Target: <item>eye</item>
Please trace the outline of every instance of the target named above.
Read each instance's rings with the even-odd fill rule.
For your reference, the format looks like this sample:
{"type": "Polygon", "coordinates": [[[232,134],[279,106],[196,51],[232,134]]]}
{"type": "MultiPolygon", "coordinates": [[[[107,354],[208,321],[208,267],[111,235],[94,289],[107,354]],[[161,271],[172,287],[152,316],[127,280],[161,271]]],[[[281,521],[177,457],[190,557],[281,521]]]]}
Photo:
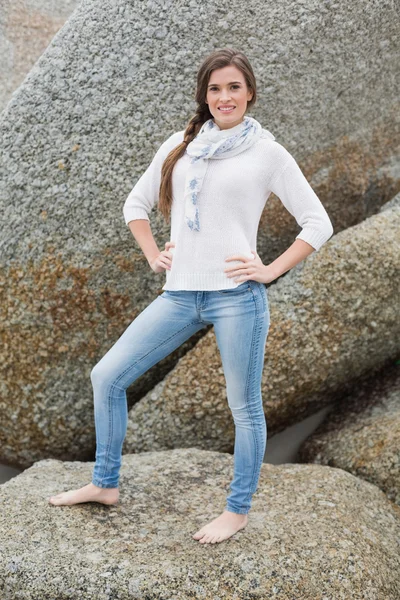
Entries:
{"type": "MultiPolygon", "coordinates": [[[[209,87],[210,91],[216,90],[214,89],[217,89],[216,86],[212,86],[210,89],[209,87]]],[[[231,87],[237,88],[241,87],[237,84],[232,85],[231,87]]]]}

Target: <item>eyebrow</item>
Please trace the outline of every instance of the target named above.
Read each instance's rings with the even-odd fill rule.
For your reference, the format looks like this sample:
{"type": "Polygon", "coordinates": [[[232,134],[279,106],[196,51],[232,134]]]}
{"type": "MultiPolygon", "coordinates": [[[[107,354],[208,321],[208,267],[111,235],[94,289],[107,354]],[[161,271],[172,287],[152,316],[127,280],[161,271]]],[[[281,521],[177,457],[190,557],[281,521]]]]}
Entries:
{"type": "MultiPolygon", "coordinates": [[[[243,82],[238,81],[234,81],[232,83],[231,81],[228,85],[236,84],[240,84],[243,82]]],[[[209,84],[208,87],[214,86],[218,86],[218,84],[209,84]]]]}

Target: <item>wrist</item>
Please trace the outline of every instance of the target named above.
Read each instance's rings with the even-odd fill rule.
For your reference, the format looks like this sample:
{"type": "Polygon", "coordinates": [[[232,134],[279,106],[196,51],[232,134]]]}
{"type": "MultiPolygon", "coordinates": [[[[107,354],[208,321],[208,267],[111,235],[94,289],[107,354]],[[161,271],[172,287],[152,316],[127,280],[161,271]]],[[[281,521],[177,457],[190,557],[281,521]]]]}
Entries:
{"type": "Polygon", "coordinates": [[[269,265],[265,265],[265,283],[269,283],[278,278],[279,274],[270,263],[269,265]]]}
{"type": "Polygon", "coordinates": [[[148,264],[151,266],[154,261],[157,257],[158,255],[159,257],[160,252],[157,252],[157,254],[147,257],[148,264]]]}

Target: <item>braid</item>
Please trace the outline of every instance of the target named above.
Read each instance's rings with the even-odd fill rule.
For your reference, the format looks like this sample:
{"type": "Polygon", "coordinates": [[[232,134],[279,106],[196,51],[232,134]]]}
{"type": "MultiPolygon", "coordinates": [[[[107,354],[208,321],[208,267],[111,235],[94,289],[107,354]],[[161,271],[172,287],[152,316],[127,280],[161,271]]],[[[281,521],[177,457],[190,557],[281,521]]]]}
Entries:
{"type": "Polygon", "coordinates": [[[173,198],[172,193],[172,174],[175,164],[184,154],[189,143],[194,139],[204,123],[211,117],[207,103],[197,106],[196,112],[190,120],[185,130],[183,141],[168,154],[162,166],[158,208],[163,215],[167,222],[169,222],[172,202],[173,198]]]}

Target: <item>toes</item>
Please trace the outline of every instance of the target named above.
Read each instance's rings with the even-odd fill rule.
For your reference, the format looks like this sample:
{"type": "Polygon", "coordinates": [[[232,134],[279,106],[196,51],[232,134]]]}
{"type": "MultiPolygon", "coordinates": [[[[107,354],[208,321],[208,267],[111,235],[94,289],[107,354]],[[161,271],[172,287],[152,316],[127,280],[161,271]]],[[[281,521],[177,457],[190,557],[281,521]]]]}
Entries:
{"type": "Polygon", "coordinates": [[[59,503],[63,501],[64,495],[64,493],[63,493],[58,494],[58,495],[50,497],[49,501],[50,503],[55,505],[59,505],[59,503]]]}
{"type": "Polygon", "coordinates": [[[193,538],[197,540],[204,536],[205,534],[205,532],[201,530],[200,530],[194,534],[193,537],[193,538]]]}

